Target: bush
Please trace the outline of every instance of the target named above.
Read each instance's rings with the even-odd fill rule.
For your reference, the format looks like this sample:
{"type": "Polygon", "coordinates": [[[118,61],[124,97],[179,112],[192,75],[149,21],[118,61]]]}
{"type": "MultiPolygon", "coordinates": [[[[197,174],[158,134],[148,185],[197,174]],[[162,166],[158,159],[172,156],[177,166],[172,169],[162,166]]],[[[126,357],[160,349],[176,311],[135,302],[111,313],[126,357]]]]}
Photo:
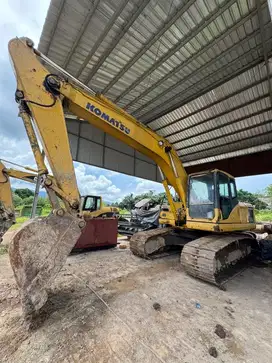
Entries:
{"type": "Polygon", "coordinates": [[[23,198],[23,203],[25,206],[30,205],[34,204],[33,203],[34,197],[32,196],[30,196],[28,197],[24,199],[23,198]]]}
{"type": "Polygon", "coordinates": [[[272,211],[270,210],[255,210],[255,215],[257,223],[258,222],[268,222],[272,221],[272,211]]]}
{"type": "Polygon", "coordinates": [[[39,196],[37,203],[37,205],[41,207],[45,207],[46,205],[46,198],[40,197],[39,196]]]}
{"type": "Polygon", "coordinates": [[[34,196],[34,192],[31,190],[27,188],[22,188],[20,189],[15,189],[14,193],[20,197],[20,198],[25,199],[31,196],[34,196]]]}
{"type": "Polygon", "coordinates": [[[12,193],[12,197],[14,206],[15,208],[19,206],[20,205],[22,205],[23,201],[21,197],[18,195],[14,193],[12,193]]]}
{"type": "Polygon", "coordinates": [[[244,202],[249,203],[255,206],[256,209],[259,210],[265,209],[267,206],[267,204],[258,199],[257,195],[253,193],[251,193],[242,189],[239,189],[237,195],[238,193],[238,199],[240,202],[244,202]]]}

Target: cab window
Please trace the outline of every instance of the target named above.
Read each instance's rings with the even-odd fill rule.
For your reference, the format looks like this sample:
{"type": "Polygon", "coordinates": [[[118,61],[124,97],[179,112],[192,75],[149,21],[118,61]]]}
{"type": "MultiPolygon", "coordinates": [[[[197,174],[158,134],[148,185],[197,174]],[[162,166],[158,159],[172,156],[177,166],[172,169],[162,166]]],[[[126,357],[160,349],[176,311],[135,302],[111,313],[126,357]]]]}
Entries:
{"type": "Polygon", "coordinates": [[[85,210],[91,211],[95,211],[97,209],[96,204],[96,198],[92,196],[87,196],[85,200],[84,209],[85,210]]]}
{"type": "Polygon", "coordinates": [[[97,198],[96,208],[97,210],[101,209],[101,199],[99,198],[97,198]]]}
{"type": "Polygon", "coordinates": [[[229,178],[226,174],[219,173],[218,175],[218,179],[219,199],[219,203],[223,218],[223,219],[227,219],[232,209],[232,202],[230,193],[229,182],[229,178]]]}
{"type": "Polygon", "coordinates": [[[236,185],[234,180],[230,180],[230,188],[231,192],[232,204],[232,208],[234,208],[238,203],[238,198],[237,194],[236,185]]]}
{"type": "Polygon", "coordinates": [[[204,175],[195,176],[191,177],[189,187],[189,211],[190,217],[194,218],[198,218],[211,219],[214,217],[214,183],[213,174],[208,174],[204,175]]]}

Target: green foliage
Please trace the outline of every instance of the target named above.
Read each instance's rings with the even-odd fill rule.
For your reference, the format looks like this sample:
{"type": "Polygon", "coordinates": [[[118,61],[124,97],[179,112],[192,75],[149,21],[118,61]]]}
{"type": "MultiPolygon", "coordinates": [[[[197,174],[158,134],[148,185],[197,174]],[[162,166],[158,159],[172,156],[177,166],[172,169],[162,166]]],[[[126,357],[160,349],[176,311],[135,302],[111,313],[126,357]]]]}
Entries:
{"type": "Polygon", "coordinates": [[[15,230],[19,229],[24,222],[30,219],[28,218],[30,217],[17,217],[16,220],[16,224],[12,225],[9,230],[15,230]]]}
{"type": "Polygon", "coordinates": [[[117,206],[122,209],[129,210],[133,209],[136,203],[143,199],[149,198],[154,204],[154,205],[163,203],[166,199],[165,193],[160,193],[156,194],[152,191],[149,191],[149,192],[134,196],[133,194],[128,195],[123,198],[123,199],[117,206]]]}
{"type": "Polygon", "coordinates": [[[29,206],[33,204],[34,197],[32,196],[28,196],[30,197],[27,197],[23,199],[23,203],[25,206],[29,206]]]}
{"type": "Polygon", "coordinates": [[[258,199],[257,195],[253,193],[251,193],[242,189],[241,189],[237,191],[238,196],[238,200],[241,202],[244,202],[252,204],[256,207],[254,208],[258,210],[265,209],[267,206],[267,204],[258,199]]]}
{"type": "Polygon", "coordinates": [[[8,253],[8,246],[6,245],[0,245],[0,255],[4,255],[4,254],[8,253]]]}
{"type": "Polygon", "coordinates": [[[259,222],[272,222],[272,211],[270,210],[256,210],[255,213],[256,221],[259,222]]]}
{"type": "Polygon", "coordinates": [[[272,184],[270,184],[270,186],[269,184],[265,190],[265,195],[272,198],[272,184]]]}
{"type": "Polygon", "coordinates": [[[135,203],[134,200],[133,194],[131,194],[129,195],[124,197],[122,201],[118,204],[118,207],[122,209],[126,209],[130,210],[133,209],[135,203]]]}
{"type": "Polygon", "coordinates": [[[51,207],[49,207],[45,206],[44,208],[43,206],[42,212],[42,216],[48,216],[51,212],[52,211],[51,207]]]}
{"type": "Polygon", "coordinates": [[[15,188],[14,193],[17,194],[20,198],[25,199],[31,196],[34,196],[34,192],[31,190],[27,188],[19,188],[21,189],[16,189],[15,188]]]}
{"type": "Polygon", "coordinates": [[[18,194],[12,193],[13,204],[15,208],[21,205],[22,205],[23,201],[22,199],[18,194]]]}
{"type": "Polygon", "coordinates": [[[46,203],[46,198],[40,197],[38,197],[37,205],[41,207],[45,207],[47,202],[46,203]]]}

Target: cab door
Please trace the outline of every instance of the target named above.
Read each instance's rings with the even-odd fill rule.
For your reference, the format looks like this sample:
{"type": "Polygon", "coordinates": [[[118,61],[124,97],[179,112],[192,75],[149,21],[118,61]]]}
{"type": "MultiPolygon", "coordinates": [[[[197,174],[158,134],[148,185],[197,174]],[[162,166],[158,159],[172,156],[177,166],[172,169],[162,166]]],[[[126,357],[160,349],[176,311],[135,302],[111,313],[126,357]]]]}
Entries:
{"type": "Polygon", "coordinates": [[[217,178],[218,184],[217,189],[218,193],[218,197],[219,207],[221,211],[223,220],[228,219],[229,216],[234,207],[238,204],[238,201],[236,187],[234,179],[231,178],[227,175],[221,172],[218,172],[218,176],[217,178]]]}

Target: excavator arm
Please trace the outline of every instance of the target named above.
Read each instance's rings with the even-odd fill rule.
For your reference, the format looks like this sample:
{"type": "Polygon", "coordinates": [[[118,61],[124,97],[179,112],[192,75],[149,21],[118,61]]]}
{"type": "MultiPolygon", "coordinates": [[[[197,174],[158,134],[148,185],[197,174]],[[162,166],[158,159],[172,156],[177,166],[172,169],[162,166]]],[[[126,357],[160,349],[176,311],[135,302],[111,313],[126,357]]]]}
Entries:
{"type": "Polygon", "coordinates": [[[30,317],[44,304],[47,298],[46,289],[65,262],[66,258],[76,242],[85,224],[80,206],[80,197],[77,185],[70,149],[64,114],[64,109],[69,111],[137,150],[155,161],[159,168],[169,203],[177,224],[183,224],[185,219],[187,175],[175,151],[168,141],[145,126],[123,110],[101,95],[95,93],[56,65],[33,47],[33,42],[26,38],[16,38],[9,42],[9,51],[17,81],[17,87],[15,98],[19,105],[19,113],[23,120],[30,143],[37,163],[38,173],[42,178],[42,185],[46,188],[53,207],[53,214],[44,219],[39,218],[24,226],[14,237],[10,249],[10,260],[20,291],[25,317],[30,317]],[[40,140],[54,178],[50,177],[42,156],[37,139],[37,133],[40,140]],[[167,185],[172,185],[181,201],[175,203],[167,185]],[[64,202],[64,208],[60,208],[55,204],[56,196],[64,202]],[[41,63],[49,63],[49,67],[53,67],[57,70],[53,74],[41,63]]]}
{"type": "Polygon", "coordinates": [[[12,192],[9,178],[11,177],[29,182],[34,183],[37,175],[27,170],[36,171],[30,168],[25,167],[25,171],[13,169],[14,168],[6,168],[4,164],[0,160],[0,242],[5,232],[9,229],[11,225],[15,223],[15,213],[12,198],[12,192]]]}
{"type": "MultiPolygon", "coordinates": [[[[28,117],[32,119],[39,132],[45,153],[58,186],[66,196],[64,200],[68,201],[67,210],[76,209],[79,199],[79,195],[73,167],[65,121],[63,106],[79,118],[88,122],[154,160],[161,170],[162,180],[167,190],[169,184],[173,186],[182,203],[185,211],[186,199],[187,175],[175,151],[168,141],[154,132],[100,94],[96,94],[78,81],[67,82],[63,76],[64,69],[61,76],[51,73],[41,64],[41,60],[48,61],[46,57],[32,47],[33,43],[28,39],[12,39],[9,44],[9,50],[13,63],[17,80],[16,100],[21,104],[21,111],[28,133],[31,126],[26,125],[28,117]]],[[[177,208],[171,194],[167,192],[172,212],[177,215],[177,208]]],[[[31,141],[33,152],[37,154],[37,146],[36,141],[31,141]]],[[[39,171],[46,168],[43,163],[38,164],[39,171]]]]}

